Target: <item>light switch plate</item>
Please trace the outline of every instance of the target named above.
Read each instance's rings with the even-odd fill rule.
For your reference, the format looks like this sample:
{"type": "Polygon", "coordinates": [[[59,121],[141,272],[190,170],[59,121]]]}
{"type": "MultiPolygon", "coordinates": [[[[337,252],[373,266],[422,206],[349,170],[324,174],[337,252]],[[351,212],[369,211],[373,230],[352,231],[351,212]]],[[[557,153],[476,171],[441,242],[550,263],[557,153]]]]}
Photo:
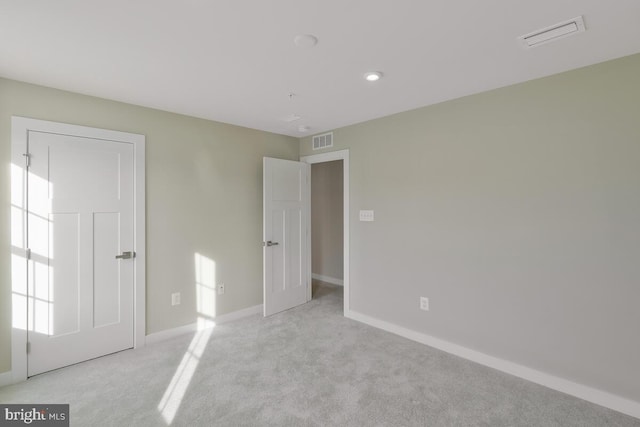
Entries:
{"type": "Polygon", "coordinates": [[[181,297],[179,292],[177,293],[172,293],[171,296],[171,306],[180,305],[181,301],[181,297]]]}
{"type": "Polygon", "coordinates": [[[359,217],[360,221],[368,221],[373,222],[374,220],[374,211],[372,210],[360,210],[359,213],[359,217]]]}

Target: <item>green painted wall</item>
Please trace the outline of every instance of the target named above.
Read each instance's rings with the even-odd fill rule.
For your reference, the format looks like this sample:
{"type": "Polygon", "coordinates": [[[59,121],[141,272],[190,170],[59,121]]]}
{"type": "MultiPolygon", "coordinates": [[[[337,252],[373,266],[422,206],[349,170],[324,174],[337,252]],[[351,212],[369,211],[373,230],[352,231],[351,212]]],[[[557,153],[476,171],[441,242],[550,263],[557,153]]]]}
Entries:
{"type": "Polygon", "coordinates": [[[195,257],[197,252],[216,263],[216,281],[225,283],[225,294],[216,298],[216,315],[262,304],[262,156],[298,159],[298,139],[159,111],[8,80],[0,79],[0,204],[0,373],[11,369],[10,185],[11,116],[15,115],[142,134],[146,135],[147,271],[147,334],[196,322],[195,257]],[[170,306],[171,292],[182,292],[182,303],[178,306],[170,306]]]}
{"type": "MultiPolygon", "coordinates": [[[[351,307],[354,311],[640,402],[640,342],[638,338],[640,283],[640,55],[636,55],[335,130],[333,150],[350,149],[351,265],[351,307]],[[375,223],[357,221],[359,209],[374,209],[375,223]],[[430,312],[419,311],[419,296],[430,297],[430,312]]],[[[312,154],[310,138],[301,139],[301,155],[312,154]]]]}

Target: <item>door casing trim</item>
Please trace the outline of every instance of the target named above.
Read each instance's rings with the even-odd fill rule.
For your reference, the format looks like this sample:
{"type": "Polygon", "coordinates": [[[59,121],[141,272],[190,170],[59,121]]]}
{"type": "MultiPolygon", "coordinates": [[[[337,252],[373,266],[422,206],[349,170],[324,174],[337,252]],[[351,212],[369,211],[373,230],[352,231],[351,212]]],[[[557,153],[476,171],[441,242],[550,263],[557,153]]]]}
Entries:
{"type": "MultiPolygon", "coordinates": [[[[146,327],[145,321],[146,317],[145,291],[146,275],[145,200],[145,135],[136,134],[16,116],[12,116],[11,139],[11,155],[12,171],[11,176],[12,200],[20,199],[24,201],[26,196],[26,170],[23,166],[26,160],[24,155],[27,151],[28,131],[34,131],[114,141],[133,144],[134,152],[134,250],[136,254],[134,262],[134,348],[144,347],[146,327]],[[14,172],[13,164],[21,168],[21,173],[14,172]]],[[[18,300],[12,296],[11,370],[12,384],[27,380],[27,330],[16,327],[13,315],[18,309],[18,300]]],[[[21,208],[19,213],[12,209],[12,224],[21,223],[23,236],[17,240],[12,237],[12,242],[21,241],[20,245],[12,245],[12,256],[17,255],[23,257],[26,271],[26,240],[24,235],[26,226],[26,212],[21,208]]],[[[26,275],[12,274],[12,294],[14,289],[26,289],[26,275]]]]}

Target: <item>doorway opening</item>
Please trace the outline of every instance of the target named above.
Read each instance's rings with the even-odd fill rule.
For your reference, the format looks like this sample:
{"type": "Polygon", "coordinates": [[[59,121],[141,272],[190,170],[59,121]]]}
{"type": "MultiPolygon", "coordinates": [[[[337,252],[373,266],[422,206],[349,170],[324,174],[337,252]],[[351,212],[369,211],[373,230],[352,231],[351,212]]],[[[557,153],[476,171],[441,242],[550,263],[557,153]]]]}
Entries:
{"type": "Polygon", "coordinates": [[[343,287],[343,166],[343,160],[335,160],[311,165],[310,171],[311,189],[310,193],[311,203],[311,251],[312,299],[317,291],[317,281],[343,287]]]}
{"type": "MultiPolygon", "coordinates": [[[[343,286],[344,304],[344,315],[349,314],[349,176],[349,150],[343,150],[302,157],[300,160],[311,165],[310,199],[310,219],[311,237],[308,250],[308,263],[311,267],[309,275],[309,284],[318,281],[343,286]]],[[[312,285],[310,286],[308,299],[311,300],[312,285]]]]}

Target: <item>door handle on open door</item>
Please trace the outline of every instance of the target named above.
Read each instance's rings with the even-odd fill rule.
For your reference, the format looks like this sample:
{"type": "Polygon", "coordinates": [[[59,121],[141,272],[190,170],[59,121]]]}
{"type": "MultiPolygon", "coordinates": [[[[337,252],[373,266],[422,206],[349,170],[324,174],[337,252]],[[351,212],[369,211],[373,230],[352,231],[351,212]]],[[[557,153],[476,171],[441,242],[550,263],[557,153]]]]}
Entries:
{"type": "Polygon", "coordinates": [[[134,258],[135,256],[135,252],[129,251],[125,251],[127,252],[124,252],[120,255],[115,256],[116,259],[127,259],[134,258]]]}
{"type": "Polygon", "coordinates": [[[267,241],[267,242],[262,245],[264,246],[268,246],[266,247],[274,246],[280,244],[277,242],[267,241]]]}

